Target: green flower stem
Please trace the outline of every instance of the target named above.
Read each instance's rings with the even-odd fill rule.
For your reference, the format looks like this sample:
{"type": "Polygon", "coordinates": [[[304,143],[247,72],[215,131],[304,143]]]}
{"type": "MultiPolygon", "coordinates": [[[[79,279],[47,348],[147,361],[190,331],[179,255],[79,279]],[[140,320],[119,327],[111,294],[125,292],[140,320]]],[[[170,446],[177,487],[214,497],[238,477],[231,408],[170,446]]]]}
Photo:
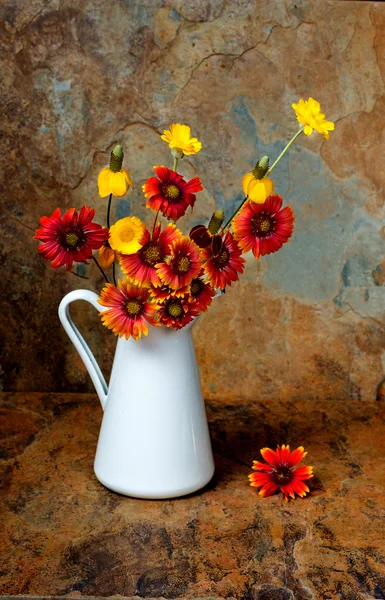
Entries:
{"type": "Polygon", "coordinates": [[[223,228],[225,230],[230,225],[232,220],[236,215],[242,207],[247,200],[249,198],[245,197],[241,204],[240,204],[232,215],[227,221],[223,228]]]}
{"type": "Polygon", "coordinates": [[[286,152],[294,142],[303,132],[303,128],[300,128],[299,130],[293,137],[289,142],[281,153],[270,168],[269,169],[266,174],[265,177],[267,177],[275,167],[284,155],[286,152]]]}
{"type": "Polygon", "coordinates": [[[157,213],[156,213],[153,225],[152,231],[152,235],[153,237],[154,233],[156,226],[157,222],[160,209],[158,209],[157,213]]]}
{"type": "MultiPolygon", "coordinates": [[[[281,153],[267,172],[265,176],[266,177],[269,175],[290,147],[294,142],[303,132],[303,128],[300,128],[298,132],[296,133],[285,147],[281,153]]],[[[247,196],[238,207],[231,217],[226,223],[224,227],[224,231],[230,225],[232,220],[237,214],[247,200],[247,196]]]]}
{"type": "Polygon", "coordinates": [[[178,162],[178,158],[174,157],[173,171],[176,171],[178,162]]]}
{"type": "Polygon", "coordinates": [[[112,193],[109,196],[107,212],[107,227],[110,228],[110,211],[111,207],[112,193]]]}
{"type": "Polygon", "coordinates": [[[117,288],[116,276],[115,271],[115,260],[112,264],[112,267],[113,277],[114,284],[117,288]]]}
{"type": "Polygon", "coordinates": [[[104,271],[100,265],[99,264],[96,258],[95,258],[93,254],[91,258],[92,258],[102,274],[106,282],[109,283],[109,281],[104,271]]]}

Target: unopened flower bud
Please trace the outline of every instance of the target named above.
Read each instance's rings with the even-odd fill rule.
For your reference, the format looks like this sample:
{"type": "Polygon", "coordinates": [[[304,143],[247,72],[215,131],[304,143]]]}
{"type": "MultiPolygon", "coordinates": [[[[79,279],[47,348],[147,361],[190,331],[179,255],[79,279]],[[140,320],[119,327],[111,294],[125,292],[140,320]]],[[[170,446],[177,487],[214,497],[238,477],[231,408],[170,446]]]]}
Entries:
{"type": "Polygon", "coordinates": [[[267,156],[263,156],[257,163],[255,167],[252,171],[252,173],[255,178],[255,179],[260,180],[265,176],[269,169],[269,157],[267,156]]]}
{"type": "Polygon", "coordinates": [[[183,158],[184,154],[182,150],[178,148],[172,148],[171,151],[173,157],[178,160],[182,158],[183,158]]]}
{"type": "Polygon", "coordinates": [[[110,163],[109,167],[112,172],[118,172],[120,171],[122,167],[124,154],[122,145],[118,144],[118,146],[117,144],[111,153],[110,162],[110,163]]]}
{"type": "Polygon", "coordinates": [[[209,232],[213,235],[215,235],[219,230],[224,220],[224,212],[222,209],[218,209],[218,210],[214,212],[210,220],[208,227],[209,232]]]}

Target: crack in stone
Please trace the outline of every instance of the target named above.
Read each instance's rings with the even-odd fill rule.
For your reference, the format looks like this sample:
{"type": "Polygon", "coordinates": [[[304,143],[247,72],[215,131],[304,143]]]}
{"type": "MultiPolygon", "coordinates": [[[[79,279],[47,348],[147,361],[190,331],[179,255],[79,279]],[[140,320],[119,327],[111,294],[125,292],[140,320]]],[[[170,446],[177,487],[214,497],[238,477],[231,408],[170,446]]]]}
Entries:
{"type": "Polygon", "coordinates": [[[25,228],[34,233],[35,233],[35,229],[33,228],[32,228],[24,223],[12,213],[12,211],[5,206],[5,205],[1,203],[1,207],[8,213],[9,213],[10,217],[11,218],[17,222],[25,228]]]}
{"type": "Polygon", "coordinates": [[[32,24],[43,12],[46,8],[50,8],[51,2],[51,0],[48,0],[48,3],[43,6],[30,20],[23,24],[20,28],[15,30],[17,33],[21,33],[21,32],[32,24]]]}
{"type": "Polygon", "coordinates": [[[374,317],[368,316],[363,315],[360,313],[355,309],[353,307],[350,303],[345,300],[341,300],[342,303],[347,305],[348,306],[350,310],[349,310],[342,314],[345,314],[350,311],[361,319],[366,320],[372,321],[382,328],[384,328],[385,327],[385,323],[383,323],[374,317]]]}
{"type": "Polygon", "coordinates": [[[189,85],[195,73],[201,66],[204,63],[211,58],[221,56],[232,58],[233,62],[240,59],[245,55],[250,52],[257,49],[259,46],[263,46],[267,44],[276,28],[285,29],[290,29],[295,32],[300,26],[304,24],[316,26],[316,23],[306,22],[303,21],[294,27],[289,26],[285,27],[279,24],[278,23],[272,26],[266,38],[247,48],[239,54],[235,53],[217,52],[212,53],[205,57],[201,59],[197,65],[192,69],[190,76],[187,81],[179,90],[173,100],[176,101],[185,88],[189,85]]]}
{"type": "MultiPolygon", "coordinates": [[[[136,125],[146,127],[154,131],[157,135],[161,136],[161,133],[153,126],[145,122],[139,121],[133,121],[126,124],[112,135],[109,142],[106,144],[106,148],[111,147],[116,141],[117,137],[127,129],[131,127],[136,125]]],[[[91,160],[89,165],[84,174],[76,183],[75,185],[68,188],[73,191],[77,189],[83,182],[87,178],[88,174],[94,163],[95,158],[97,154],[104,154],[108,151],[105,150],[95,149],[91,160]]],[[[106,163],[109,161],[107,159],[106,163]]]]}
{"type": "Polygon", "coordinates": [[[258,42],[252,46],[247,48],[239,54],[235,53],[217,52],[212,53],[200,60],[198,64],[192,69],[190,76],[186,83],[181,87],[174,99],[176,99],[190,83],[195,73],[201,66],[205,62],[211,58],[221,56],[233,58],[233,62],[238,59],[240,59],[246,54],[251,51],[256,49],[259,45],[263,45],[268,42],[273,32],[277,27],[282,27],[276,23],[271,29],[268,35],[265,40],[258,42]]]}

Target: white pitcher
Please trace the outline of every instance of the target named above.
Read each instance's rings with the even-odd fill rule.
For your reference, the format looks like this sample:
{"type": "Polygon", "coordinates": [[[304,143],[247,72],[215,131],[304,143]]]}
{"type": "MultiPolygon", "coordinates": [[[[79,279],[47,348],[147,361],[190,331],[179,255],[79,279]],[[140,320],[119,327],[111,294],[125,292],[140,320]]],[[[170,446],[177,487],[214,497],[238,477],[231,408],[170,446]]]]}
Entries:
{"type": "Polygon", "coordinates": [[[149,336],[136,342],[132,339],[119,338],[116,350],[109,386],[107,387],[104,377],[91,351],[71,319],[68,306],[75,300],[86,300],[99,311],[109,310],[97,303],[97,294],[87,290],[75,290],[66,295],[59,306],[59,317],[63,326],[79,353],[95,387],[104,411],[94,466],[95,475],[103,485],[118,493],[139,498],[156,499],[177,497],[191,493],[205,486],[215,473],[207,421],[194,348],[191,333],[192,323],[178,331],[163,327],[149,326],[149,336]]]}

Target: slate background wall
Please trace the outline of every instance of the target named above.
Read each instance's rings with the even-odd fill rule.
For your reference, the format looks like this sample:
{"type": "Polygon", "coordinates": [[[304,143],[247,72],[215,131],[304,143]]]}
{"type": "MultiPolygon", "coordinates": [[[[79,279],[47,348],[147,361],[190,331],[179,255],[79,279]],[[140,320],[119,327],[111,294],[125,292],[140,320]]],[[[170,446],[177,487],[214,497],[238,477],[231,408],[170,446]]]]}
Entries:
{"type": "MultiPolygon", "coordinates": [[[[136,184],[136,190],[113,205],[116,219],[131,211],[146,219],[141,187],[155,164],[170,164],[169,151],[158,135],[172,122],[188,122],[203,144],[202,153],[180,163],[180,171],[189,178],[198,172],[206,187],[189,223],[194,225],[217,206],[229,213],[241,197],[241,177],[263,153],[275,158],[297,127],[291,102],[313,95],[337,127],[328,143],[321,136],[303,137],[275,171],[276,189],[296,211],[296,225],[293,240],[278,253],[256,262],[250,257],[243,279],[196,325],[195,340],[206,396],[320,398],[373,400],[384,375],[385,238],[384,217],[384,144],[385,4],[378,2],[295,0],[144,0],[107,2],[86,0],[15,0],[1,3],[2,80],[0,102],[3,118],[0,232],[1,290],[1,388],[5,390],[92,391],[91,384],[81,362],[58,323],[57,306],[64,293],[79,287],[100,288],[102,281],[93,265],[89,269],[90,281],[53,270],[38,256],[32,236],[41,215],[85,203],[96,206],[100,223],[105,217],[105,202],[97,197],[96,178],[115,143],[122,143],[126,151],[125,162],[136,184]]],[[[109,370],[116,339],[101,326],[94,310],[80,304],[74,315],[105,371],[109,370]]]]}

